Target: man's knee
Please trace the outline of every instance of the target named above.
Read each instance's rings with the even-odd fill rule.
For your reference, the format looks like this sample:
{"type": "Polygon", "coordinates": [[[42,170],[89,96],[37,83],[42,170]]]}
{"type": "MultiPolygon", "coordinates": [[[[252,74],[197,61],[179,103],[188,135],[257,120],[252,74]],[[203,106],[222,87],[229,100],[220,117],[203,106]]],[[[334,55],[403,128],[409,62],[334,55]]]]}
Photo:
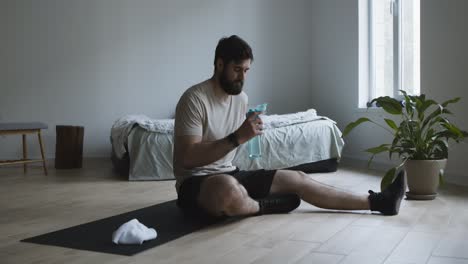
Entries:
{"type": "Polygon", "coordinates": [[[272,192],[283,192],[294,193],[299,194],[302,187],[304,183],[308,178],[307,174],[301,171],[285,170],[278,170],[275,175],[273,181],[271,189],[272,192]]]}
{"type": "Polygon", "coordinates": [[[199,199],[199,203],[210,213],[216,215],[223,215],[221,214],[231,215],[231,211],[235,210],[238,203],[242,202],[243,198],[248,194],[245,190],[242,185],[240,185],[236,179],[229,175],[216,175],[205,180],[201,187],[199,199]]]}
{"type": "Polygon", "coordinates": [[[309,177],[305,173],[301,171],[287,170],[278,170],[276,174],[275,173],[275,178],[277,178],[283,182],[287,182],[291,184],[300,183],[307,179],[309,177]]]}
{"type": "Polygon", "coordinates": [[[230,186],[230,188],[225,190],[225,193],[223,193],[223,198],[221,199],[223,203],[223,212],[225,215],[232,216],[238,214],[242,209],[245,205],[246,199],[248,196],[247,192],[243,186],[237,182],[236,183],[230,186]]]}

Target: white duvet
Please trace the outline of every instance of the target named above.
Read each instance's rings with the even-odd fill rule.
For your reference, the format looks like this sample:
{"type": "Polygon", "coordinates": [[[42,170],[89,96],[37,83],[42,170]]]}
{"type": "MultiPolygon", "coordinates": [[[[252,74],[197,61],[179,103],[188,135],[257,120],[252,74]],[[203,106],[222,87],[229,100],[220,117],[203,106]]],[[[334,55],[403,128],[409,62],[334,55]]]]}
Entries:
{"type": "MultiPolygon", "coordinates": [[[[257,159],[249,159],[246,144],[241,145],[238,149],[233,164],[241,169],[280,169],[332,158],[340,158],[344,143],[341,137],[341,133],[333,120],[317,115],[313,108],[306,111],[283,115],[265,115],[261,117],[264,122],[265,131],[261,137],[262,149],[262,157],[257,159]]],[[[172,168],[173,142],[174,119],[154,120],[142,115],[128,115],[117,120],[111,130],[112,143],[116,156],[120,158],[125,154],[127,145],[130,159],[130,165],[129,180],[159,180],[174,179],[172,168]]]]}

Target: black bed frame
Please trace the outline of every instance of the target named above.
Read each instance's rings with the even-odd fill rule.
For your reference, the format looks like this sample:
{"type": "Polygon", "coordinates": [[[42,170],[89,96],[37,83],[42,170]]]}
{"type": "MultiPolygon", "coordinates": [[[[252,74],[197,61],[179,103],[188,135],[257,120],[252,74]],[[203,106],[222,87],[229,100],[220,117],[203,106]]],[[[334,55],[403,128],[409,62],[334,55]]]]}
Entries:
{"type": "MultiPolygon", "coordinates": [[[[336,172],[337,171],[339,162],[337,158],[333,158],[331,159],[323,160],[314,162],[306,163],[283,169],[302,171],[306,173],[336,172]]],[[[129,172],[129,168],[130,160],[127,152],[122,159],[117,158],[112,150],[111,159],[113,164],[114,172],[122,177],[128,178],[129,172]]]]}

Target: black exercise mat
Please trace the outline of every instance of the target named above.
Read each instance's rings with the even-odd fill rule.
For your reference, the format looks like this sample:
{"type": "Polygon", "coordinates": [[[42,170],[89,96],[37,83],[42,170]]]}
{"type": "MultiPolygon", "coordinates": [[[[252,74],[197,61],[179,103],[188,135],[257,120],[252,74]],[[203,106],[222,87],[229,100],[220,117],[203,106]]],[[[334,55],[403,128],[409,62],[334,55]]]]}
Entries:
{"type": "Polygon", "coordinates": [[[84,250],[123,255],[130,256],[165,243],[183,236],[207,226],[222,221],[214,219],[183,214],[178,208],[175,200],[170,201],[114,216],[84,224],[22,240],[22,242],[26,242],[84,250]],[[157,232],[157,239],[147,241],[140,245],[117,245],[112,242],[112,233],[116,230],[123,224],[135,218],[147,227],[155,228],[157,232]]]}

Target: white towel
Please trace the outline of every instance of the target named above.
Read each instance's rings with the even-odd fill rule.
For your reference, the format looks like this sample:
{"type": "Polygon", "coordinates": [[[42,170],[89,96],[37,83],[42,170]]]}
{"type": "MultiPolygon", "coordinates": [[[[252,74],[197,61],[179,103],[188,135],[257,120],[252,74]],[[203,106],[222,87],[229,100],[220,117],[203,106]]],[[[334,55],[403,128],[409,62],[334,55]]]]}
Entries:
{"type": "Polygon", "coordinates": [[[306,111],[288,114],[275,115],[260,115],[261,118],[264,124],[264,129],[269,129],[282,127],[297,124],[318,120],[325,119],[329,119],[322,116],[318,116],[315,109],[309,109],[306,111]]]}
{"type": "Polygon", "coordinates": [[[133,219],[127,222],[122,225],[113,233],[112,238],[113,243],[118,244],[141,244],[145,241],[157,238],[157,233],[155,229],[149,228],[142,224],[136,219],[133,219]]]}

